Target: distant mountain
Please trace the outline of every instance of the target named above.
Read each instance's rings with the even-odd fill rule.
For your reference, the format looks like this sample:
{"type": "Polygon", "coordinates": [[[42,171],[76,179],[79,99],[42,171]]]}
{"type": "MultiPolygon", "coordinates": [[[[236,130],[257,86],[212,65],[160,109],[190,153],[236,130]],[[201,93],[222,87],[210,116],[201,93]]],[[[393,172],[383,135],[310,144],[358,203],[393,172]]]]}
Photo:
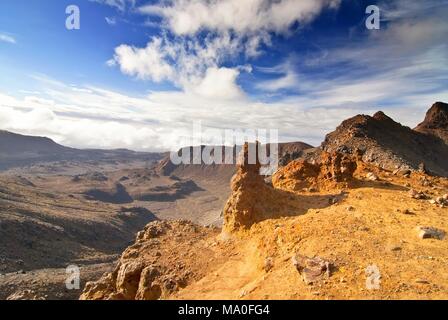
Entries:
{"type": "MultiPolygon", "coordinates": [[[[182,176],[195,174],[206,175],[212,174],[226,177],[226,180],[234,174],[236,170],[236,159],[242,147],[240,146],[222,146],[222,158],[224,162],[226,154],[232,154],[231,164],[205,164],[201,159],[201,163],[194,164],[193,160],[193,156],[195,153],[202,154],[205,147],[204,145],[200,146],[191,146],[182,148],[178,152],[179,156],[188,152],[190,153],[190,160],[189,164],[181,164],[175,165],[171,160],[169,154],[162,160],[156,168],[156,171],[163,175],[175,175],[182,176]]],[[[279,143],[278,147],[279,159],[279,165],[281,166],[285,165],[291,161],[300,157],[303,151],[314,147],[303,142],[290,142],[288,143],[279,143]]],[[[269,154],[269,146],[267,151],[269,154]]]]}
{"type": "Polygon", "coordinates": [[[404,168],[417,170],[423,162],[426,169],[437,175],[448,176],[448,145],[439,137],[445,125],[446,129],[446,104],[436,103],[428,112],[427,118],[415,131],[396,122],[382,112],[377,112],[373,117],[366,115],[358,115],[345,121],[333,132],[327,135],[321,146],[322,149],[329,152],[336,151],[352,153],[357,149],[363,152],[363,160],[372,163],[389,170],[404,168]]]}
{"type": "Polygon", "coordinates": [[[302,142],[290,142],[288,143],[280,143],[279,146],[279,164],[280,166],[284,166],[288,164],[290,162],[302,156],[305,151],[309,150],[314,148],[314,147],[306,143],[302,142]]]}
{"type": "Polygon", "coordinates": [[[20,154],[31,154],[35,155],[53,153],[68,152],[75,150],[58,144],[52,140],[46,137],[30,136],[22,135],[6,131],[0,130],[0,156],[14,156],[20,154]]]}
{"type": "Polygon", "coordinates": [[[430,134],[434,136],[438,137],[448,143],[448,104],[440,102],[436,102],[428,111],[425,118],[423,122],[418,125],[415,130],[422,133],[430,134]]]}
{"type": "Polygon", "coordinates": [[[156,153],[137,152],[124,149],[107,150],[93,149],[76,149],[63,146],[46,137],[39,137],[23,135],[1,130],[0,133],[0,170],[4,170],[10,168],[27,166],[39,163],[62,161],[118,161],[131,160],[154,161],[160,160],[164,154],[156,153]]]}

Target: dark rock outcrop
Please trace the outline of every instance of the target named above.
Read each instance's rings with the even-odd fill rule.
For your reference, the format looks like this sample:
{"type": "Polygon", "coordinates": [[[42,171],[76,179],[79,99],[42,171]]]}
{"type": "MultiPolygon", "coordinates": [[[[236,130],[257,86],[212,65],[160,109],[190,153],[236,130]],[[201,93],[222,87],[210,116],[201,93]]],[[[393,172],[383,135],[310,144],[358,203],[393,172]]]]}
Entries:
{"type": "MultiPolygon", "coordinates": [[[[423,162],[426,171],[430,173],[441,176],[448,176],[448,145],[437,136],[421,132],[422,129],[413,130],[396,122],[382,112],[378,112],[373,116],[359,115],[344,121],[335,131],[327,135],[321,147],[324,151],[331,152],[353,153],[360,149],[362,153],[362,160],[388,170],[407,169],[418,171],[423,162]]],[[[445,104],[437,103],[428,113],[426,125],[433,124],[440,128],[445,122],[444,114],[445,104]]]]}
{"type": "Polygon", "coordinates": [[[303,189],[313,190],[322,190],[344,188],[348,186],[353,180],[353,175],[357,168],[357,164],[358,160],[356,156],[338,152],[328,153],[324,151],[319,155],[319,162],[310,162],[304,159],[294,160],[286,166],[279,169],[272,178],[273,187],[280,189],[294,191],[299,191],[303,189]]]}
{"type": "Polygon", "coordinates": [[[425,118],[423,122],[418,125],[415,129],[416,131],[432,135],[441,139],[448,144],[448,104],[440,102],[436,102],[428,111],[425,118]]]}

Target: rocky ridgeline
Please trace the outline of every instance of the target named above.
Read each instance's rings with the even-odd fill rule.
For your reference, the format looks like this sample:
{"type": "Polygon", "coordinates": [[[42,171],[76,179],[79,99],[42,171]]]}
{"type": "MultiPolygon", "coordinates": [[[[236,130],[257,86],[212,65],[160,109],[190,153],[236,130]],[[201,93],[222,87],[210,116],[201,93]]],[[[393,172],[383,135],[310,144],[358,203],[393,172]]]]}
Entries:
{"type": "Polygon", "coordinates": [[[441,103],[436,103],[428,112],[425,121],[414,130],[395,121],[380,111],[373,116],[359,115],[346,120],[333,132],[327,135],[321,147],[324,151],[331,152],[353,153],[357,150],[361,150],[363,161],[391,171],[398,169],[404,170],[408,169],[418,171],[423,165],[428,173],[443,176],[448,176],[448,147],[447,143],[448,131],[448,105],[441,103]]]}

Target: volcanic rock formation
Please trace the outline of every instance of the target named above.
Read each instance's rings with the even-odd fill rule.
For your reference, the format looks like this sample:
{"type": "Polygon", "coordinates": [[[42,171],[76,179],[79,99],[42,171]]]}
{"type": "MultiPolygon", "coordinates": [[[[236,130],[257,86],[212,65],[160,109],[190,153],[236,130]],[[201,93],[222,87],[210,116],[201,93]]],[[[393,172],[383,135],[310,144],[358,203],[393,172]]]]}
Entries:
{"type": "Polygon", "coordinates": [[[438,137],[448,144],[448,104],[440,102],[436,102],[428,111],[425,118],[423,122],[418,125],[415,130],[419,132],[429,134],[438,137]]]}
{"type": "MultiPolygon", "coordinates": [[[[428,113],[426,125],[421,125],[419,131],[415,131],[396,122],[382,112],[377,112],[373,117],[365,115],[359,115],[344,121],[335,131],[327,135],[321,147],[324,151],[331,152],[338,151],[344,153],[353,153],[358,149],[363,153],[362,160],[388,170],[405,169],[418,170],[423,164],[428,171],[437,175],[448,176],[448,145],[441,139],[432,135],[421,133],[422,130],[432,124],[437,123],[437,128],[443,127],[445,113],[436,111],[445,110],[444,104],[436,104],[428,113]]],[[[441,129],[435,129],[438,134],[443,135],[441,129]]]]}
{"type": "Polygon", "coordinates": [[[224,218],[223,229],[223,233],[229,233],[248,228],[255,223],[269,218],[273,218],[275,214],[280,215],[287,215],[292,210],[291,201],[287,202],[291,195],[287,193],[273,188],[265,182],[264,177],[260,173],[261,166],[258,157],[258,153],[259,143],[250,145],[246,143],[244,146],[239,159],[237,172],[231,182],[231,187],[232,193],[225,206],[223,212],[224,218]],[[254,160],[253,162],[249,154],[254,154],[254,160]]]}
{"type": "Polygon", "coordinates": [[[292,191],[301,191],[302,189],[315,190],[325,190],[343,188],[347,187],[353,180],[353,175],[357,168],[359,155],[356,157],[352,155],[335,152],[329,153],[324,151],[320,156],[320,163],[311,163],[306,160],[296,160],[281,168],[273,175],[272,182],[274,187],[280,189],[292,191]]]}
{"type": "Polygon", "coordinates": [[[210,228],[198,226],[186,221],[156,221],[147,225],[144,230],[137,234],[136,242],[125,250],[113,272],[107,273],[98,281],[87,283],[83,293],[79,299],[84,300],[155,300],[166,297],[184,287],[190,282],[203,276],[200,269],[196,270],[190,261],[206,261],[213,255],[211,250],[204,250],[203,241],[217,231],[210,228]],[[179,241],[180,238],[189,239],[189,241],[179,241]]]}

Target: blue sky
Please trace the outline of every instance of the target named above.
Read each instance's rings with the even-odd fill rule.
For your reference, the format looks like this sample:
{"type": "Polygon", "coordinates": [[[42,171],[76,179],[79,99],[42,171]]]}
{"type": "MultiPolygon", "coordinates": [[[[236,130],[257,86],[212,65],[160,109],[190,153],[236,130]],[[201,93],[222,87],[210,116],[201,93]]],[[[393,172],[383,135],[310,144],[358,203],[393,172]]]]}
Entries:
{"type": "MultiPolygon", "coordinates": [[[[0,5],[0,128],[27,134],[48,136],[63,144],[79,147],[128,148],[140,150],[160,150],[173,149],[183,145],[191,134],[193,123],[200,120],[206,128],[278,129],[281,140],[301,140],[316,145],[345,118],[361,113],[372,113],[381,109],[406,125],[415,126],[433,101],[448,101],[447,0],[410,1],[300,0],[271,1],[267,0],[167,0],[161,1],[125,0],[4,0],[0,5]],[[368,30],[365,26],[365,8],[373,3],[380,8],[381,30],[368,30]],[[81,30],[65,29],[66,7],[73,4],[80,8],[81,30]]],[[[203,142],[213,142],[213,134],[203,142]]]]}

